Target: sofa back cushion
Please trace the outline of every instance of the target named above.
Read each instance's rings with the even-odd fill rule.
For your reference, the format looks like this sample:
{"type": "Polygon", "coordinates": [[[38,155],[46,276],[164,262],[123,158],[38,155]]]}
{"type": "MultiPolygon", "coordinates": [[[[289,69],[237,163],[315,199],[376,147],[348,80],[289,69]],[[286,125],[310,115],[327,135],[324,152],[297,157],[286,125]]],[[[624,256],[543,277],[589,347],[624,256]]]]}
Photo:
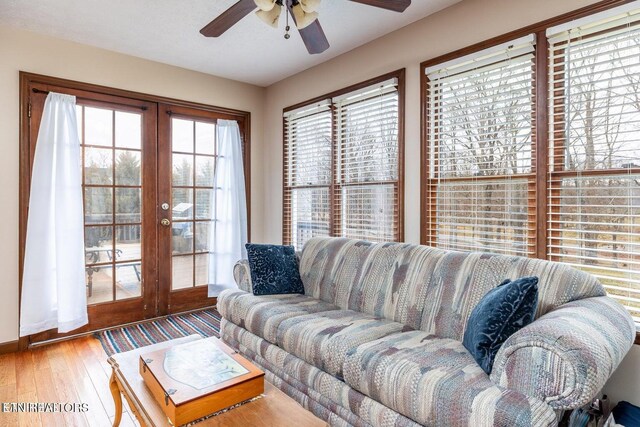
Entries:
{"type": "Polygon", "coordinates": [[[507,279],[515,279],[526,276],[538,276],[539,299],[536,318],[568,302],[588,297],[605,295],[603,288],[593,276],[564,264],[541,260],[474,252],[457,252],[404,243],[374,243],[343,238],[314,238],[307,242],[302,251],[300,262],[300,273],[306,294],[344,308],[387,318],[433,334],[439,337],[462,340],[465,326],[473,308],[487,292],[507,279]]]}

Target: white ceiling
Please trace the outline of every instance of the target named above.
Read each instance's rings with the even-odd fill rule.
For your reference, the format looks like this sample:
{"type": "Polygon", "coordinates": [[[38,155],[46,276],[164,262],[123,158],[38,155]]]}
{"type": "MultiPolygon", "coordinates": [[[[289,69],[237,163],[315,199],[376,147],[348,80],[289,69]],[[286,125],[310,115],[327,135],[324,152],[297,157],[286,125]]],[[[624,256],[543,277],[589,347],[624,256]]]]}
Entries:
{"type": "Polygon", "coordinates": [[[199,33],[200,29],[237,1],[234,0],[0,0],[0,24],[11,26],[189,69],[263,86],[267,86],[289,76],[311,67],[425,17],[461,0],[414,0],[411,6],[402,14],[343,0],[323,0],[319,11],[321,23],[332,47],[320,55],[309,55],[295,28],[289,41],[284,39],[284,14],[281,18],[279,30],[269,27],[251,13],[219,38],[206,38],[199,33]]]}

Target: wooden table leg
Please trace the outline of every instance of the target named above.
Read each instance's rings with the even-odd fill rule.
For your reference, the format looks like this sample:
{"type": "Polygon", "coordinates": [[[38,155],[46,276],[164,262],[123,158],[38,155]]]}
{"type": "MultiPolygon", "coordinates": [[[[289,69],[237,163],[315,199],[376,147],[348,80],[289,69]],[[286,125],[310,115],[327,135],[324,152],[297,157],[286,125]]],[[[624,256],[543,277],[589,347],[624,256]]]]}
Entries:
{"type": "Polygon", "coordinates": [[[119,387],[115,376],[115,372],[112,372],[109,385],[114,401],[115,411],[115,415],[113,423],[113,427],[118,427],[121,421],[122,413],[122,399],[119,387]]]}

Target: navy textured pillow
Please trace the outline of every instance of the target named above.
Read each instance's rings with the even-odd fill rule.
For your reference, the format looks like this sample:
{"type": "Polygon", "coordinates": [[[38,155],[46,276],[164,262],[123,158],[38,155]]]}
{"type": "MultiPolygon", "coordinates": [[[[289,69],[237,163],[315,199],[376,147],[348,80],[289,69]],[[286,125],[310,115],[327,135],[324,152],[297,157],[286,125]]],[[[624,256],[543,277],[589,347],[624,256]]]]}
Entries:
{"type": "Polygon", "coordinates": [[[248,244],[246,246],[254,296],[255,295],[292,294],[297,293],[304,293],[303,285],[299,273],[298,263],[294,247],[290,246],[255,244],[248,244]]]}
{"type": "Polygon", "coordinates": [[[495,356],[502,345],[510,336],[533,321],[536,311],[538,296],[538,277],[525,277],[512,281],[506,280],[485,295],[471,313],[464,335],[463,344],[480,366],[487,374],[491,372],[495,356]]]}

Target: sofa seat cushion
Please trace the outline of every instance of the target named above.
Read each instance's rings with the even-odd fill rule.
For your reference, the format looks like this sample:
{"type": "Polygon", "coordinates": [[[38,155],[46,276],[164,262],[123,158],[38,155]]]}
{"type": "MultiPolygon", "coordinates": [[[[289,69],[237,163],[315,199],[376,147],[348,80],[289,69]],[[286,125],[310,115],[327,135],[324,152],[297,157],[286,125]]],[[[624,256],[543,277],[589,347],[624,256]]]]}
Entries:
{"type": "Polygon", "coordinates": [[[494,385],[486,374],[460,342],[449,339],[441,339],[422,331],[411,331],[389,336],[361,345],[348,355],[344,363],[344,380],[351,387],[423,425],[493,425],[498,426],[547,425],[553,413],[547,405],[537,399],[528,397],[521,393],[494,385]]]}
{"type": "Polygon", "coordinates": [[[218,307],[222,316],[231,322],[276,345],[277,330],[281,322],[291,318],[317,312],[321,312],[338,309],[332,304],[318,300],[312,297],[298,294],[274,295],[257,296],[240,290],[224,290],[218,298],[218,307]]]}
{"type": "Polygon", "coordinates": [[[342,379],[342,366],[347,354],[361,344],[376,340],[388,335],[412,329],[407,326],[378,317],[350,310],[335,310],[291,318],[281,322],[278,331],[276,345],[323,371],[342,379]]]}

